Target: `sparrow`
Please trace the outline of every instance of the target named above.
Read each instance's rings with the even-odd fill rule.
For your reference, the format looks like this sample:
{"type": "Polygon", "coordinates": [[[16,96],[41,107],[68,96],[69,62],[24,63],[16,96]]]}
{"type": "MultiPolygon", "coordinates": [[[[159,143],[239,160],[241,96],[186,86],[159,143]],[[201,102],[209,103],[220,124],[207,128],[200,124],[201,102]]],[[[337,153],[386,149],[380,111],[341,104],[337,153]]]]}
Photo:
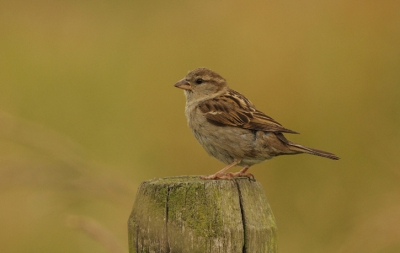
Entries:
{"type": "Polygon", "coordinates": [[[185,112],[188,125],[197,140],[209,155],[228,165],[221,170],[212,175],[201,177],[206,180],[219,179],[231,179],[235,177],[247,177],[254,179],[252,173],[246,173],[251,166],[280,155],[311,154],[335,160],[340,158],[329,152],[303,146],[289,141],[283,134],[297,134],[297,132],[286,128],[272,118],[257,109],[245,96],[229,87],[226,80],[222,76],[207,68],[198,68],[189,72],[186,77],[177,82],[174,86],[184,90],[186,101],[185,112]],[[235,166],[244,167],[238,173],[226,173],[227,170],[235,166]]]}

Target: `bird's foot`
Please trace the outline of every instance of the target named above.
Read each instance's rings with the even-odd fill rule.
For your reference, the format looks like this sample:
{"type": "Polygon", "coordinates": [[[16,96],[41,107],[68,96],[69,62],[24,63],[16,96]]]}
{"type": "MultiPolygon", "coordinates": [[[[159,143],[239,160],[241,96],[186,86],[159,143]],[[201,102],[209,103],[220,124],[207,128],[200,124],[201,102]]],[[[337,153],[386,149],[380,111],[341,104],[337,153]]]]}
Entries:
{"type": "Polygon", "coordinates": [[[204,180],[218,180],[220,179],[225,180],[229,180],[234,178],[229,174],[233,174],[231,173],[217,173],[212,175],[206,176],[201,176],[200,178],[204,180]]]}
{"type": "Polygon", "coordinates": [[[253,181],[256,181],[254,175],[251,173],[244,173],[241,171],[234,173],[227,173],[226,176],[230,178],[246,177],[253,181]]]}
{"type": "MultiPolygon", "coordinates": [[[[232,167],[240,163],[241,161],[242,160],[237,160],[233,162],[225,167],[221,170],[212,175],[206,176],[201,176],[200,178],[204,180],[209,180],[224,179],[228,180],[234,178],[230,176],[230,173],[225,173],[225,171],[226,171],[232,167]]],[[[241,172],[246,172],[242,170],[241,172]]]]}
{"type": "Polygon", "coordinates": [[[254,175],[250,173],[247,173],[237,172],[235,173],[217,173],[212,175],[206,176],[201,176],[200,178],[204,180],[221,180],[219,179],[226,180],[230,180],[235,178],[244,177],[248,178],[253,181],[256,181],[254,175]]]}

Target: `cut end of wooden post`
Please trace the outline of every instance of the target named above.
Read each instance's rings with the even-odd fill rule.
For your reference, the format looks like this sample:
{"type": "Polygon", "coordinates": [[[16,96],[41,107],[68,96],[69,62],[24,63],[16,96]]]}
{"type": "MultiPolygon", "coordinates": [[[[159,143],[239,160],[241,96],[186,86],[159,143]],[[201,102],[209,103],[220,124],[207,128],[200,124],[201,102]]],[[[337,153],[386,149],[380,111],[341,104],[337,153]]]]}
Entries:
{"type": "Polygon", "coordinates": [[[176,252],[187,253],[200,252],[204,253],[225,252],[239,253],[248,252],[277,252],[276,233],[277,229],[274,217],[261,184],[246,178],[239,178],[232,180],[203,180],[198,176],[181,176],[175,177],[153,179],[142,183],[139,188],[133,209],[128,222],[130,253],[153,252],[171,253],[176,252]]]}

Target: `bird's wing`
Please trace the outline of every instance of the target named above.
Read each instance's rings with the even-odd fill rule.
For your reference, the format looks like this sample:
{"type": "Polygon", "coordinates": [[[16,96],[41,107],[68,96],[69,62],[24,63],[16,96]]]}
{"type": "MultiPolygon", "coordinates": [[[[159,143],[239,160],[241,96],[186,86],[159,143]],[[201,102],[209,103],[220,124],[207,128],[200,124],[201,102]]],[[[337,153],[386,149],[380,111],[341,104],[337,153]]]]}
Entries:
{"type": "Polygon", "coordinates": [[[197,106],[200,110],[209,121],[215,124],[226,125],[244,128],[247,129],[274,132],[297,133],[297,132],[284,128],[282,125],[270,117],[258,110],[254,108],[254,106],[249,100],[239,93],[231,90],[223,95],[202,102],[197,106]]]}

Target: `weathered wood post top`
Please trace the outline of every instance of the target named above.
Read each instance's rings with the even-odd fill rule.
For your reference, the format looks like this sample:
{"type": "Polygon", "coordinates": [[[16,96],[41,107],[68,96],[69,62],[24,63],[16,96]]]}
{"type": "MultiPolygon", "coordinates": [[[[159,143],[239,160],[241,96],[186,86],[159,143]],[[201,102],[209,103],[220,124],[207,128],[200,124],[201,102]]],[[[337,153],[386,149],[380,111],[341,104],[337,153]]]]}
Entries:
{"type": "Polygon", "coordinates": [[[155,179],[143,182],[139,188],[131,215],[128,222],[129,248],[130,253],[154,252],[161,253],[245,253],[256,253],[260,252],[277,253],[277,229],[274,217],[261,184],[246,178],[237,178],[233,180],[203,180],[198,176],[181,176],[177,177],[155,179]]]}

